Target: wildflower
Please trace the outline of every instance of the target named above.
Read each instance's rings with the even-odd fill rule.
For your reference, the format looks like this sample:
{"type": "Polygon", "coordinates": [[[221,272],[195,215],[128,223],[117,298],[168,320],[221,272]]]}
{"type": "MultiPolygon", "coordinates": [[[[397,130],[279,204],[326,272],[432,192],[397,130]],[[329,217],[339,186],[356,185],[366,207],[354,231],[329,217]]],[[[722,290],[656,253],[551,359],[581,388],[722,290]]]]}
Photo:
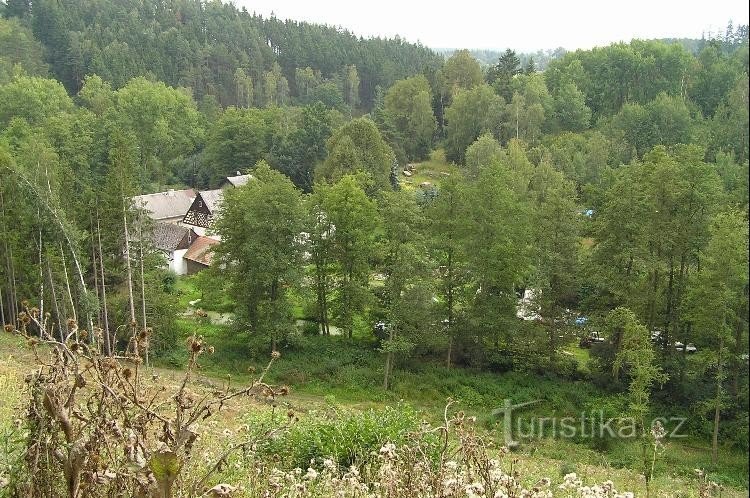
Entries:
{"type": "Polygon", "coordinates": [[[190,349],[193,353],[199,353],[202,349],[203,344],[200,338],[192,337],[188,340],[188,344],[190,349]]]}
{"type": "Polygon", "coordinates": [[[654,443],[657,447],[663,445],[663,440],[666,435],[666,431],[660,421],[656,420],[652,426],[651,431],[652,436],[654,439],[654,443]]]}
{"type": "Polygon", "coordinates": [[[237,488],[228,484],[221,483],[208,490],[206,495],[212,497],[229,497],[237,488]]]}
{"type": "Polygon", "coordinates": [[[382,446],[379,451],[380,455],[387,458],[393,458],[397,455],[395,453],[396,447],[394,444],[389,442],[382,446]]]}
{"type": "Polygon", "coordinates": [[[314,469],[311,467],[307,469],[307,473],[305,474],[304,479],[311,480],[316,480],[318,476],[318,472],[314,469]]]}
{"type": "Polygon", "coordinates": [[[484,487],[480,482],[475,482],[468,485],[464,488],[467,497],[472,498],[477,498],[481,497],[484,493],[484,487]]]}

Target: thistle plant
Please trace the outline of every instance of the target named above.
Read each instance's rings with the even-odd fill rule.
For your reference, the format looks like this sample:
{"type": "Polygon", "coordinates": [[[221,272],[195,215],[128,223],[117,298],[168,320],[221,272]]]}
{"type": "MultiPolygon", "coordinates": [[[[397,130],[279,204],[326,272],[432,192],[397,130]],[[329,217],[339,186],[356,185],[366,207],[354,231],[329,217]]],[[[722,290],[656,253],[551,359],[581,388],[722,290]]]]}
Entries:
{"type": "MultiPolygon", "coordinates": [[[[142,358],[148,343],[148,331],[132,326],[132,335],[125,353],[105,356],[99,348],[101,341],[95,340],[72,319],[67,336],[57,338],[48,316],[39,316],[38,309],[26,307],[18,319],[18,326],[5,326],[6,330],[23,336],[34,353],[37,368],[25,378],[29,396],[26,421],[27,434],[23,459],[26,472],[9,486],[20,496],[69,497],[129,496],[143,498],[170,498],[174,496],[200,496],[210,491],[214,495],[231,487],[207,487],[210,480],[222,467],[231,453],[253,445],[258,439],[283,430],[283,426],[250,434],[247,439],[233,443],[198,475],[186,473],[200,432],[199,425],[217,414],[233,399],[243,397],[274,399],[289,392],[287,388],[276,389],[264,381],[265,374],[280,355],[274,351],[265,369],[247,385],[235,389],[229,378],[221,387],[201,391],[196,387],[195,378],[199,357],[215,352],[200,336],[194,335],[187,340],[188,363],[177,385],[171,386],[161,380],[157,374],[146,375],[142,358]]],[[[94,337],[101,335],[101,330],[94,329],[94,337]]]]}

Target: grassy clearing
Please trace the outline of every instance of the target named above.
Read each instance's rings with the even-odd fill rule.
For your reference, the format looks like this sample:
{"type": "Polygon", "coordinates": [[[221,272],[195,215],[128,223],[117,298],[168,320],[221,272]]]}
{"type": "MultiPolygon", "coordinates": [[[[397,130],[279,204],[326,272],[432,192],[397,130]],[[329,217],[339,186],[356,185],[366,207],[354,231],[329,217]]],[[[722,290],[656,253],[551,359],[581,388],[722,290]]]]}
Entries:
{"type": "MultiPolygon", "coordinates": [[[[448,369],[437,363],[422,360],[401,362],[395,373],[392,391],[382,390],[382,358],[373,341],[362,338],[296,336],[284,345],[282,358],[269,373],[271,383],[290,385],[293,394],[288,401],[301,411],[347,408],[359,410],[392,406],[404,402],[418,409],[424,418],[432,423],[440,422],[446,399],[456,399],[455,407],[478,419],[478,423],[502,444],[502,420],[490,414],[507,397],[515,403],[538,399],[539,403],[523,410],[522,418],[538,420],[543,417],[575,417],[601,413],[606,417],[619,417],[625,409],[624,399],[595,387],[590,381],[574,381],[517,372],[498,374],[459,368],[448,369]]],[[[593,476],[614,472],[625,477],[623,483],[638,482],[638,474],[632,470],[640,465],[640,448],[629,442],[595,438],[578,438],[574,440],[543,438],[522,441],[518,456],[531,458],[529,466],[540,466],[536,474],[557,475],[565,466],[585,470],[593,476]]],[[[711,471],[712,480],[736,488],[747,488],[748,456],[730,447],[722,449],[720,464],[714,468],[711,464],[708,440],[687,439],[671,440],[665,452],[657,460],[656,473],[665,490],[673,489],[676,481],[682,482],[681,489],[688,489],[695,480],[692,469],[701,468],[711,471]]],[[[247,334],[234,332],[230,327],[218,326],[185,319],[185,334],[194,328],[216,347],[216,353],[201,360],[202,371],[209,376],[224,378],[228,375],[240,383],[250,377],[250,371],[262,368],[267,360],[268,345],[254,343],[247,334]]],[[[588,361],[588,351],[571,344],[567,348],[583,366],[588,361]]],[[[184,363],[186,355],[176,351],[167,360],[168,367],[176,367],[184,363]]],[[[656,407],[655,414],[671,413],[667,407],[656,407]]]]}
{"type": "MultiPolygon", "coordinates": [[[[566,416],[594,410],[617,411],[621,400],[597,389],[588,382],[575,382],[520,373],[493,374],[457,368],[447,369],[440,365],[422,361],[400,363],[391,392],[381,388],[382,359],[373,342],[361,339],[350,340],[340,337],[300,337],[284,346],[282,357],[267,376],[272,383],[291,385],[292,395],[285,399],[281,408],[291,408],[303,418],[316,417],[321,413],[356,412],[406,404],[418,410],[419,416],[433,423],[440,421],[446,398],[457,399],[455,408],[477,417],[479,424],[501,445],[501,421],[490,414],[507,396],[515,402],[536,399],[543,401],[523,411],[523,417],[566,416]]],[[[522,442],[516,453],[518,467],[529,483],[544,476],[555,477],[575,471],[589,483],[612,479],[618,489],[629,489],[639,494],[645,492],[644,479],[634,470],[639,464],[639,448],[626,442],[610,441],[605,447],[591,441],[537,438],[522,442]]],[[[654,496],[696,497],[698,486],[692,471],[696,467],[710,470],[712,479],[727,486],[722,496],[747,496],[747,455],[729,448],[722,449],[720,466],[711,468],[707,442],[690,440],[670,442],[664,454],[657,458],[654,496]]],[[[246,334],[233,332],[231,328],[184,316],[179,322],[184,334],[199,333],[217,348],[215,354],[201,358],[205,386],[215,385],[230,375],[234,384],[241,384],[251,378],[249,370],[262,368],[267,362],[267,354],[256,352],[265,349],[253,343],[246,334]]],[[[0,381],[8,394],[0,405],[0,428],[8,426],[21,410],[23,391],[10,386],[19,385],[33,358],[19,338],[6,335],[0,337],[0,381]]],[[[243,401],[220,415],[200,443],[208,449],[220,438],[226,438],[225,431],[237,432],[251,419],[269,411],[269,407],[243,401]]],[[[166,382],[177,379],[180,373],[170,368],[182,366],[186,357],[181,348],[160,361],[163,368],[155,369],[166,382]]],[[[583,362],[585,350],[578,353],[583,362]]]]}
{"type": "Polygon", "coordinates": [[[415,172],[412,177],[400,176],[402,186],[407,189],[418,189],[420,184],[424,182],[428,182],[433,185],[437,185],[443,179],[451,174],[454,174],[457,170],[456,166],[446,160],[444,149],[436,149],[430,155],[428,160],[414,164],[415,172]]]}

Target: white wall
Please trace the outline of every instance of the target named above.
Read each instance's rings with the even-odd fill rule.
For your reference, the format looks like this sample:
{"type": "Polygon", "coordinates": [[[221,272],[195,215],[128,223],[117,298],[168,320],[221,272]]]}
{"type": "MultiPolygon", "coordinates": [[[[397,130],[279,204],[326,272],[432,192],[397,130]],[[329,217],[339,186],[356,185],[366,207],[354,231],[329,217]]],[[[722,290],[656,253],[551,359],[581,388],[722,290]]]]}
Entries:
{"type": "Polygon", "coordinates": [[[188,249],[183,249],[181,250],[177,250],[172,253],[172,257],[169,263],[169,269],[178,275],[185,275],[187,271],[186,261],[184,260],[184,256],[188,249]]]}

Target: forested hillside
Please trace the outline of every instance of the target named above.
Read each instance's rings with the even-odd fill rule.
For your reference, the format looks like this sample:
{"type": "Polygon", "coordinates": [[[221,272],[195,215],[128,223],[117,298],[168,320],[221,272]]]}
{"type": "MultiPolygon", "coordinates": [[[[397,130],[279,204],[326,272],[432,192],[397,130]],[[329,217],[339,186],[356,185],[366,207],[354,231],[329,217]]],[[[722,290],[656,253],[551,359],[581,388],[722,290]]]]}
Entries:
{"type": "Polygon", "coordinates": [[[196,101],[200,102],[206,95],[211,95],[223,106],[262,106],[272,102],[287,104],[293,96],[302,99],[317,88],[302,87],[294,72],[310,68],[316,86],[329,83],[341,90],[343,101],[355,108],[360,101],[367,109],[371,105],[377,86],[386,87],[398,79],[439,66],[439,59],[429,49],[397,39],[362,39],[347,31],[331,27],[260,17],[218,1],[207,2],[187,0],[161,2],[66,1],[47,0],[32,2],[10,0],[5,8],[7,17],[15,17],[30,27],[36,37],[45,47],[51,74],[74,95],[81,89],[85,75],[97,74],[118,89],[135,76],[149,76],[170,85],[190,88],[196,101]]]}
{"type": "MultiPolygon", "coordinates": [[[[17,458],[0,461],[0,477],[48,496],[127,495],[162,471],[143,462],[166,452],[178,462],[192,462],[193,418],[205,413],[185,387],[158,407],[177,405],[175,421],[143,404],[138,364],[203,366],[227,384],[204,398],[210,418],[232,397],[229,381],[271,358],[284,360],[262,375],[336,406],[336,394],[361,403],[419,403],[446,428],[406,438],[419,423],[414,414],[296,432],[247,450],[272,455],[279,466],[351,471],[371,490],[393,462],[385,433],[413,453],[398,464],[424,473],[425,496],[441,496],[449,427],[462,431],[472,412],[495,441],[503,445],[494,411],[502,399],[539,400],[537,415],[574,416],[590,411],[638,421],[630,439],[573,437],[554,449],[558,457],[574,450],[596,465],[632,469],[638,488],[668,490],[677,477],[696,489],[711,480],[747,490],[748,408],[748,33],[744,24],[689,50],[681,43],[637,40],[552,56],[543,71],[509,48],[484,68],[466,49],[444,57],[399,39],[365,39],[332,27],[262,18],[215,1],[8,0],[0,11],[0,321],[35,348],[41,340],[59,355],[43,366],[56,374],[29,376],[34,387],[29,422],[6,427],[17,458]],[[158,219],[133,200],[139,193],[172,196],[177,189],[212,207],[203,235],[182,226],[190,241],[214,237],[200,273],[186,277],[167,270],[169,259],[150,237],[158,219]],[[662,416],[683,418],[684,440],[671,440],[668,452],[650,422],[662,416]],[[98,445],[122,427],[143,430],[143,441],[113,451],[98,445]],[[97,457],[79,460],[65,419],[68,411],[97,457]],[[61,401],[89,394],[84,385],[107,386],[83,411],[61,401]],[[51,476],[64,472],[86,491],[64,493],[51,476]],[[442,409],[448,396],[463,410],[453,419],[442,409]],[[149,423],[164,431],[159,445],[152,441],[149,423]],[[236,185],[228,179],[252,174],[236,185]]],[[[471,452],[461,453],[489,490],[498,486],[471,452]]],[[[238,476],[226,470],[223,456],[207,475],[238,476]]],[[[390,496],[410,496],[410,484],[401,481],[390,496]]],[[[463,432],[463,452],[483,446],[463,432]]],[[[461,486],[452,496],[485,496],[461,486]]],[[[247,486],[261,495],[268,478],[247,486]]],[[[260,397],[273,398],[275,390],[263,383],[260,397]]]]}

